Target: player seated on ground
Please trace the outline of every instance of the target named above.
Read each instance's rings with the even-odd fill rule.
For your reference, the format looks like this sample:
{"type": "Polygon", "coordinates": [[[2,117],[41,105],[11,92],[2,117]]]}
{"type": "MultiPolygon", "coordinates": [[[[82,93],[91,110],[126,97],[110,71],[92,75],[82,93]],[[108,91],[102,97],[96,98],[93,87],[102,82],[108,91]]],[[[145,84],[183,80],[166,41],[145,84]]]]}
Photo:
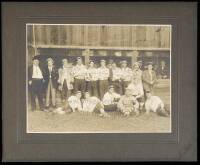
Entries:
{"type": "Polygon", "coordinates": [[[136,98],[139,103],[139,109],[140,111],[143,110],[145,100],[144,97],[144,92],[142,87],[139,87],[132,82],[132,83],[129,84],[127,88],[128,89],[131,91],[132,95],[136,98]]]}
{"type": "Polygon", "coordinates": [[[114,91],[114,87],[112,84],[110,87],[109,85],[108,93],[107,91],[103,97],[102,101],[104,108],[105,111],[116,111],[117,109],[117,104],[121,96],[117,93],[114,91]]]}
{"type": "Polygon", "coordinates": [[[69,112],[82,111],[81,97],[82,95],[81,96],[81,91],[77,91],[75,95],[70,96],[63,107],[60,107],[55,110],[54,109],[54,113],[62,114],[66,114],[64,113],[69,112]]]}
{"type": "Polygon", "coordinates": [[[142,70],[140,69],[141,65],[140,67],[141,64],[139,62],[135,62],[133,65],[132,80],[130,84],[129,83],[128,87],[131,91],[133,96],[135,96],[138,101],[140,106],[139,107],[140,111],[141,110],[143,109],[144,101],[144,93],[142,81],[142,70]]]}
{"type": "Polygon", "coordinates": [[[133,95],[132,97],[132,93],[130,89],[126,88],[125,93],[126,94],[122,96],[119,101],[117,105],[117,106],[119,109],[124,115],[124,116],[128,117],[132,112],[135,112],[137,117],[139,114],[139,104],[137,100],[133,95]]]}
{"type": "Polygon", "coordinates": [[[102,103],[98,98],[94,96],[90,96],[90,93],[89,92],[85,92],[85,99],[83,99],[83,107],[81,111],[90,113],[95,112],[100,113],[100,116],[106,117],[110,117],[109,116],[104,110],[104,107],[102,103]]]}
{"type": "Polygon", "coordinates": [[[145,106],[146,114],[149,114],[150,112],[151,111],[156,113],[161,116],[169,116],[169,112],[165,109],[163,101],[157,96],[152,96],[151,92],[149,90],[147,91],[146,92],[146,99],[145,106]]]}

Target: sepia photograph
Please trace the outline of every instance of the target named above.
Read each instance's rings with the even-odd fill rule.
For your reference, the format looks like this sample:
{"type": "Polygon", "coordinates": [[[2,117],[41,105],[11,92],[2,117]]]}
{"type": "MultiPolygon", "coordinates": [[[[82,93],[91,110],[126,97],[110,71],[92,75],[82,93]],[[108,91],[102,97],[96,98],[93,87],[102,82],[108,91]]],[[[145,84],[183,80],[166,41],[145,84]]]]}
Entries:
{"type": "Polygon", "coordinates": [[[81,2],[3,2],[2,7],[2,95],[2,162],[172,162],[189,162],[197,160],[197,38],[197,3],[191,2],[180,3],[176,2],[81,2]]]}
{"type": "Polygon", "coordinates": [[[27,23],[26,28],[26,106],[26,129],[27,133],[171,133],[171,74],[171,25],[143,24],[37,24],[27,23]]]}

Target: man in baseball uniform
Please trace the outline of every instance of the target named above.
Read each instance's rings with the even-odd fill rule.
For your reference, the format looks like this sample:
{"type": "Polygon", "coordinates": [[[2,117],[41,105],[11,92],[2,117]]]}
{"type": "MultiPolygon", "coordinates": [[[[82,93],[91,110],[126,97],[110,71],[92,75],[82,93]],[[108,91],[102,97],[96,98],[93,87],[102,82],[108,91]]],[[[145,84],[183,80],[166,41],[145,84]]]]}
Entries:
{"type": "Polygon", "coordinates": [[[108,81],[109,75],[109,70],[106,66],[106,64],[105,60],[101,60],[100,63],[100,67],[98,69],[98,73],[99,85],[99,89],[98,87],[99,91],[100,99],[102,99],[104,95],[108,90],[108,85],[109,85],[108,81]]]}
{"type": "Polygon", "coordinates": [[[87,74],[87,70],[85,66],[85,64],[84,66],[81,58],[82,57],[78,57],[77,59],[77,63],[72,69],[72,71],[74,79],[74,90],[75,92],[79,91],[83,92],[81,93],[84,94],[86,86],[86,82],[85,79],[87,74]]]}
{"type": "Polygon", "coordinates": [[[131,82],[132,76],[132,69],[127,66],[127,62],[128,61],[125,60],[121,61],[121,73],[122,71],[121,76],[122,74],[121,79],[122,88],[122,92],[123,96],[125,94],[125,90],[131,82]]]}
{"type": "Polygon", "coordinates": [[[104,106],[104,110],[107,111],[116,111],[117,109],[117,104],[121,96],[120,94],[119,96],[119,94],[115,92],[114,87],[115,86],[111,85],[110,84],[109,89],[105,94],[103,97],[102,101],[104,106]]]}
{"type": "Polygon", "coordinates": [[[138,62],[135,62],[133,66],[132,76],[132,80],[130,84],[128,85],[128,89],[130,89],[132,93],[132,94],[138,101],[140,105],[140,110],[144,109],[143,108],[144,102],[144,93],[142,81],[142,71],[140,70],[140,66],[138,62]]]}
{"type": "Polygon", "coordinates": [[[130,89],[126,88],[125,95],[122,96],[119,101],[117,105],[117,106],[121,112],[122,112],[124,116],[128,117],[132,112],[135,112],[137,117],[139,114],[139,104],[137,100],[133,95],[132,97],[132,93],[130,89]]]}
{"type": "Polygon", "coordinates": [[[76,91],[76,94],[69,97],[67,101],[68,102],[68,106],[70,107],[72,112],[78,111],[82,111],[82,107],[81,98],[82,96],[81,91],[76,91]]]}
{"type": "Polygon", "coordinates": [[[146,115],[147,113],[148,115],[151,111],[158,114],[158,115],[168,117],[169,115],[169,110],[168,112],[164,106],[164,105],[163,101],[159,98],[161,97],[155,96],[153,96],[150,91],[151,90],[147,90],[146,92],[146,96],[147,98],[145,104],[146,115]]]}
{"type": "Polygon", "coordinates": [[[87,70],[87,74],[86,78],[87,82],[87,90],[90,92],[91,96],[95,96],[98,97],[98,70],[94,65],[94,61],[90,61],[89,64],[89,68],[87,70]]]}
{"type": "Polygon", "coordinates": [[[114,86],[116,92],[121,95],[123,94],[121,80],[122,74],[122,70],[118,67],[117,66],[115,62],[113,62],[112,67],[112,73],[113,75],[111,80],[113,81],[111,81],[113,86],[114,86]]]}
{"type": "Polygon", "coordinates": [[[97,97],[93,96],[91,96],[89,92],[85,92],[85,98],[83,100],[83,106],[82,110],[83,112],[94,113],[92,112],[96,113],[94,112],[100,113],[100,116],[109,117],[109,115],[104,111],[104,107],[102,103],[97,97]]]}

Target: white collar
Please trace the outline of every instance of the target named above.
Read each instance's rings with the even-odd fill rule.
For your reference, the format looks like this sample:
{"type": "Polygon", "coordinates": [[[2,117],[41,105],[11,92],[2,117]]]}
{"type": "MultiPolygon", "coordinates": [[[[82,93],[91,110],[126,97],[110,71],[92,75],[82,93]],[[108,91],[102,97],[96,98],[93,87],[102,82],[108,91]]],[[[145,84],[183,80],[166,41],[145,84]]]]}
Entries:
{"type": "Polygon", "coordinates": [[[34,65],[33,63],[33,67],[39,67],[39,65],[34,65]]]}

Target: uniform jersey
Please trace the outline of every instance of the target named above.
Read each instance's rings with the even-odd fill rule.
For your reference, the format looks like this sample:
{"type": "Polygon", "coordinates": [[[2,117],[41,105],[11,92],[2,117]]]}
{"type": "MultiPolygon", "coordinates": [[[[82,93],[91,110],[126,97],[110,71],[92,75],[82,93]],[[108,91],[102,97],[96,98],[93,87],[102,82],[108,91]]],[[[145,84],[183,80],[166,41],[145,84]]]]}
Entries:
{"type": "Polygon", "coordinates": [[[83,65],[77,65],[72,68],[72,71],[74,78],[79,79],[85,79],[87,74],[87,70],[85,66],[86,65],[81,64],[83,65]]]}
{"type": "Polygon", "coordinates": [[[117,107],[123,110],[128,109],[139,108],[139,104],[136,98],[132,96],[127,96],[125,95],[121,97],[119,101],[117,106],[119,106],[117,107]]]}
{"type": "Polygon", "coordinates": [[[137,96],[143,96],[144,94],[143,85],[139,83],[139,84],[130,83],[127,88],[131,90],[132,95],[137,96]]]}
{"type": "Polygon", "coordinates": [[[86,112],[93,112],[95,108],[97,105],[98,104],[102,104],[100,100],[96,97],[90,97],[88,98],[83,100],[83,111],[86,112]]]}
{"type": "Polygon", "coordinates": [[[127,67],[125,68],[121,68],[121,75],[122,73],[121,79],[125,81],[131,81],[132,77],[132,72],[131,68],[127,67]]]}
{"type": "Polygon", "coordinates": [[[120,80],[122,76],[122,70],[120,68],[116,67],[117,68],[112,68],[112,73],[113,73],[112,77],[112,81],[120,80]]]}
{"type": "Polygon", "coordinates": [[[121,96],[119,94],[115,93],[112,93],[108,92],[104,94],[106,95],[103,96],[103,101],[102,99],[103,105],[110,105],[115,103],[116,101],[115,100],[120,98],[121,96]]]}
{"type": "Polygon", "coordinates": [[[147,99],[145,103],[145,107],[146,111],[151,111],[155,112],[159,109],[158,108],[164,109],[164,104],[162,100],[157,96],[151,96],[151,97],[147,99]]]}
{"type": "Polygon", "coordinates": [[[98,69],[94,67],[93,68],[89,67],[87,70],[86,80],[89,81],[97,81],[98,79],[98,69]]]}
{"type": "Polygon", "coordinates": [[[97,69],[98,75],[98,79],[101,80],[108,80],[109,76],[109,69],[106,67],[100,67],[97,69]]]}
{"type": "Polygon", "coordinates": [[[68,99],[69,106],[71,107],[73,111],[77,109],[78,110],[82,110],[82,107],[81,100],[75,96],[70,96],[68,99]]]}

